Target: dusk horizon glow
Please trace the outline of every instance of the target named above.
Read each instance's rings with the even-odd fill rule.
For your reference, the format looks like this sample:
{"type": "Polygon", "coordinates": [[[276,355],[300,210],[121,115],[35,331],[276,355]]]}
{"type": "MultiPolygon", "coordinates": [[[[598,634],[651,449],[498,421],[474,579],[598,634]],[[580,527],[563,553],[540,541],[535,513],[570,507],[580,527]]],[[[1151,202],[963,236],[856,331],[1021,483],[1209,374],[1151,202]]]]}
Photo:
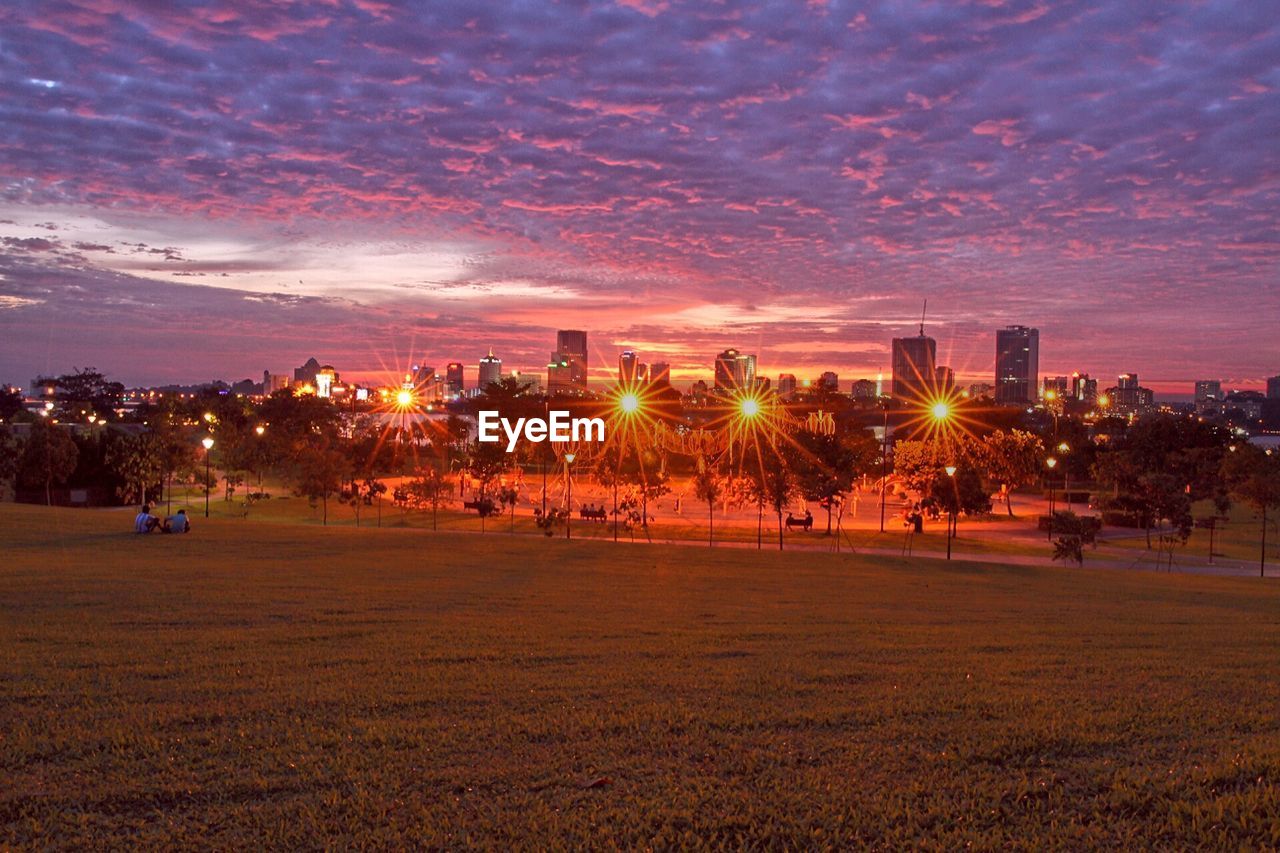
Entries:
{"type": "Polygon", "coordinates": [[[414,15],[371,0],[327,4],[201,3],[152,7],[109,0],[9,4],[0,18],[0,380],[24,385],[36,376],[92,365],[133,386],[289,372],[312,355],[358,381],[389,376],[414,364],[475,363],[491,347],[509,369],[543,373],[559,328],[588,331],[593,383],[614,372],[622,348],[671,365],[676,383],[710,377],[714,355],[729,346],[758,355],[761,376],[839,374],[841,382],[890,374],[890,339],[915,334],[927,298],[926,329],[961,383],[992,380],[995,329],[1016,323],[1040,329],[1040,374],[1090,373],[1104,387],[1128,371],[1159,392],[1187,393],[1196,378],[1252,389],[1280,371],[1280,145],[1280,23],[1265,3],[1106,4],[1071,2],[708,4],[655,0],[483,7],[447,0],[414,15]]]}

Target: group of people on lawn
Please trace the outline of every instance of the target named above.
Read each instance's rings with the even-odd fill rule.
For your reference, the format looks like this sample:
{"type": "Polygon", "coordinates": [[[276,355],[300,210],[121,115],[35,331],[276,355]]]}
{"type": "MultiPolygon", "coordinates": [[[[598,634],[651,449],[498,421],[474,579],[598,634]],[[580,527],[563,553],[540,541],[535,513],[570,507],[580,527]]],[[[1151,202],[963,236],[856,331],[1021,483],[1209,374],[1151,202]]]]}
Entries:
{"type": "Polygon", "coordinates": [[[140,512],[135,518],[135,533],[144,534],[155,532],[180,534],[190,532],[191,528],[185,509],[181,509],[174,515],[164,519],[151,514],[149,505],[143,505],[140,512]]]}

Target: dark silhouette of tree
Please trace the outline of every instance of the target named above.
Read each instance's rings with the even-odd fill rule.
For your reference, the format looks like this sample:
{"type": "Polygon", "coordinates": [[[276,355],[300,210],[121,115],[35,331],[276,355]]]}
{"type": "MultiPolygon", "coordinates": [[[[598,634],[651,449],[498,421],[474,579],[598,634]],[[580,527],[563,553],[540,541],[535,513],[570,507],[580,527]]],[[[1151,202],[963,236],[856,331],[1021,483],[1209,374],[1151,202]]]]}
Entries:
{"type": "Polygon", "coordinates": [[[117,490],[118,496],[127,503],[148,503],[150,496],[148,492],[162,484],[165,472],[165,462],[161,445],[155,433],[144,433],[137,435],[115,434],[108,440],[103,458],[107,470],[121,480],[117,490]]]}
{"type": "Polygon", "coordinates": [[[0,423],[4,423],[23,410],[23,396],[19,391],[11,389],[7,387],[0,387],[0,423]]]}
{"type": "Polygon", "coordinates": [[[82,423],[90,414],[95,414],[100,418],[113,418],[115,410],[121,407],[125,388],[121,383],[107,380],[104,374],[93,368],[83,368],[52,378],[42,378],[35,380],[38,384],[54,388],[55,412],[60,419],[82,423]]]}
{"type": "Polygon", "coordinates": [[[1222,465],[1222,475],[1232,497],[1249,505],[1261,515],[1260,554],[1259,560],[1260,577],[1265,577],[1268,510],[1280,509],[1280,456],[1248,444],[1241,444],[1225,455],[1222,465]]]}
{"type": "Polygon", "coordinates": [[[1040,438],[1031,433],[1019,430],[993,432],[983,437],[977,446],[977,460],[989,482],[999,486],[1004,498],[1008,516],[1012,518],[1011,494],[1014,489],[1035,482],[1041,473],[1045,457],[1044,445],[1040,438]]]}
{"type": "Polygon", "coordinates": [[[22,453],[18,463],[19,480],[30,487],[44,487],[47,505],[52,506],[51,492],[54,484],[62,485],[75,470],[79,454],[76,445],[65,430],[42,419],[37,419],[32,425],[23,445],[22,453]]]}
{"type": "Polygon", "coordinates": [[[319,500],[323,507],[323,524],[327,527],[327,500],[339,491],[350,470],[350,465],[346,455],[325,443],[317,443],[313,445],[303,445],[295,452],[290,471],[290,477],[294,485],[295,494],[306,497],[314,503],[319,500]]]}

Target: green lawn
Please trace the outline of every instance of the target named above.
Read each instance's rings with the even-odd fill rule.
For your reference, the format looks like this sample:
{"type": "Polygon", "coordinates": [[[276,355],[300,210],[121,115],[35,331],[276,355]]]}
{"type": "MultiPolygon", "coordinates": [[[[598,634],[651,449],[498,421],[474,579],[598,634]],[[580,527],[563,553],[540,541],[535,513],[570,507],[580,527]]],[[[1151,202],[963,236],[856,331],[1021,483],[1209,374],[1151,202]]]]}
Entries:
{"type": "Polygon", "coordinates": [[[189,537],[132,536],[127,512],[55,510],[0,504],[0,847],[255,846],[627,846],[902,847],[1277,846],[1280,833],[1280,585],[1259,580],[663,546],[624,548],[584,541],[201,519],[189,537]]]}

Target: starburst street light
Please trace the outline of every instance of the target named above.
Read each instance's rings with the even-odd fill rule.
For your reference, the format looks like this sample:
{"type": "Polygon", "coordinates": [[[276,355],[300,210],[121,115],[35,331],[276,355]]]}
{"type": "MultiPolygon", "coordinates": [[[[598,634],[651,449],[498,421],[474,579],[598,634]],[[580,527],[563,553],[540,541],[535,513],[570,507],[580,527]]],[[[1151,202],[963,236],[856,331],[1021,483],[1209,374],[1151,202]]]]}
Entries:
{"type": "Polygon", "coordinates": [[[638,395],[632,391],[626,391],[618,398],[618,408],[625,414],[630,414],[636,412],[640,407],[640,401],[638,395]]]}
{"type": "Polygon", "coordinates": [[[412,391],[408,389],[401,389],[396,393],[395,398],[396,405],[401,408],[410,408],[414,403],[414,395],[412,391]]]}
{"type": "Polygon", "coordinates": [[[761,409],[759,400],[754,397],[744,397],[739,404],[739,411],[742,417],[750,419],[759,416],[761,409]]]}
{"type": "Polygon", "coordinates": [[[930,409],[930,413],[934,420],[941,421],[947,420],[951,414],[951,407],[949,403],[945,401],[939,401],[934,403],[930,409]]]}

